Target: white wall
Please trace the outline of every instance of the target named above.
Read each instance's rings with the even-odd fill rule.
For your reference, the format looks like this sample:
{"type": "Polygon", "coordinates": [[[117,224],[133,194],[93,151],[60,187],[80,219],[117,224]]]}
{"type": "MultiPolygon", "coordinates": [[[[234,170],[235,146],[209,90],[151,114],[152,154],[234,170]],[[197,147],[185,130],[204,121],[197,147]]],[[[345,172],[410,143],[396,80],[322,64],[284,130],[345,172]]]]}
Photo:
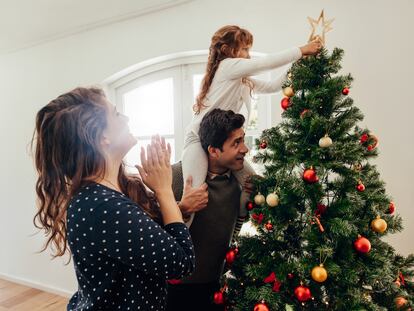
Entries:
{"type": "MultiPolygon", "coordinates": [[[[414,67],[411,54],[414,50],[411,16],[414,9],[414,2],[408,0],[390,1],[380,0],[350,1],[304,0],[277,1],[273,0],[235,1],[204,0],[197,1],[131,20],[86,32],[11,54],[0,56],[0,135],[1,140],[0,169],[2,176],[0,183],[1,204],[0,225],[0,274],[45,286],[68,293],[75,290],[76,284],[72,263],[68,266],[63,265],[63,260],[50,261],[47,253],[36,255],[43,242],[42,235],[29,236],[35,232],[32,225],[32,219],[35,209],[34,183],[36,178],[31,159],[25,151],[32,135],[35,113],[52,98],[79,85],[89,85],[99,83],[115,73],[127,67],[150,58],[183,51],[206,49],[213,32],[222,25],[232,23],[239,24],[252,31],[255,36],[254,51],[271,52],[304,43],[309,33],[306,16],[317,17],[323,7],[328,17],[335,17],[334,30],[327,35],[328,47],[338,46],[345,49],[344,72],[351,72],[355,80],[350,94],[366,116],[362,125],[367,126],[380,137],[380,155],[377,161],[382,177],[387,183],[387,190],[395,199],[398,211],[404,219],[405,231],[388,239],[402,255],[413,251],[414,217],[410,211],[414,203],[413,179],[414,173],[414,147],[411,135],[414,131],[414,97],[412,89],[414,67]]],[[[278,120],[280,110],[276,108],[278,120]]]]}

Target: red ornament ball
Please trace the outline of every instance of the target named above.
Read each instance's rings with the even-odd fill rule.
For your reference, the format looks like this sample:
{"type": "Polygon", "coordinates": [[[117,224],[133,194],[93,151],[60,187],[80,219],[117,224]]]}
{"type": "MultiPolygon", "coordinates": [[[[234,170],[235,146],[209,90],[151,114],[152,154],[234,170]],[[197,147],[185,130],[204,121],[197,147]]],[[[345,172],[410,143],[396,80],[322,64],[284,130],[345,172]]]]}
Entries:
{"type": "Polygon", "coordinates": [[[356,189],[360,192],[361,192],[365,191],[365,187],[363,183],[360,181],[356,187],[356,189]]]}
{"type": "Polygon", "coordinates": [[[263,302],[260,303],[255,305],[254,309],[252,310],[257,311],[270,311],[270,310],[267,305],[263,302]]]}
{"type": "Polygon", "coordinates": [[[265,226],[266,230],[271,231],[273,230],[273,225],[270,221],[266,223],[265,226]]]}
{"type": "Polygon", "coordinates": [[[296,287],[294,291],[295,297],[301,302],[305,302],[311,299],[311,293],[309,288],[305,286],[301,285],[301,286],[296,287]]]}
{"type": "Polygon", "coordinates": [[[168,283],[172,285],[180,284],[182,281],[179,279],[171,279],[166,281],[168,282],[168,283]]]}
{"type": "Polygon", "coordinates": [[[366,133],[365,133],[361,135],[360,139],[360,143],[364,143],[368,141],[369,135],[366,133]]]}
{"type": "Polygon", "coordinates": [[[250,201],[249,200],[246,204],[246,209],[249,211],[253,210],[255,207],[254,203],[250,201]]]}
{"type": "Polygon", "coordinates": [[[354,242],[354,247],[358,252],[363,254],[368,253],[371,249],[371,244],[370,242],[367,238],[360,236],[354,242]]]}
{"type": "Polygon", "coordinates": [[[267,147],[267,142],[266,141],[262,141],[260,144],[260,148],[262,149],[266,149],[267,147]]]}
{"type": "Polygon", "coordinates": [[[236,255],[236,253],[234,249],[229,250],[226,254],[226,260],[227,264],[231,264],[235,261],[236,255]]]}
{"type": "Polygon", "coordinates": [[[390,202],[388,212],[388,214],[393,214],[395,211],[395,204],[394,202],[390,202]]]}
{"type": "Polygon", "coordinates": [[[343,88],[342,93],[344,95],[348,95],[350,90],[348,89],[350,88],[347,87],[343,88]]]}
{"type": "Polygon", "coordinates": [[[288,97],[284,97],[281,101],[281,106],[283,110],[287,110],[291,105],[290,98],[288,97]]]}
{"type": "Polygon", "coordinates": [[[214,293],[214,303],[218,305],[223,304],[224,304],[224,295],[222,291],[218,291],[214,293]]]}
{"type": "Polygon", "coordinates": [[[294,274],[292,273],[288,273],[287,276],[289,280],[290,278],[290,280],[294,278],[294,274]]]}
{"type": "Polygon", "coordinates": [[[327,206],[323,204],[317,204],[317,208],[315,212],[315,215],[318,216],[319,216],[325,213],[327,209],[327,206]]]}
{"type": "Polygon", "coordinates": [[[306,169],[303,173],[303,178],[306,182],[310,183],[314,183],[318,182],[319,179],[317,175],[315,170],[312,168],[308,168],[310,169],[306,169]]]}

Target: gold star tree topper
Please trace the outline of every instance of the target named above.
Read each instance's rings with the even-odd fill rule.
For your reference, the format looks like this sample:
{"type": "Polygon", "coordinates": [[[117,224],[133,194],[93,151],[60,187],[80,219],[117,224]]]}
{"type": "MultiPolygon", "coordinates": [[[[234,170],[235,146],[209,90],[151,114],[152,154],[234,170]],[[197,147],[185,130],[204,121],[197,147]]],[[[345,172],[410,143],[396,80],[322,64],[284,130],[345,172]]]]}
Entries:
{"type": "Polygon", "coordinates": [[[311,24],[312,30],[308,42],[312,41],[316,39],[318,39],[321,41],[322,45],[325,45],[325,34],[331,30],[334,29],[330,26],[334,20],[335,19],[332,19],[325,21],[324,12],[324,10],[322,10],[318,19],[316,20],[310,17],[307,17],[310,24],[311,24]]]}

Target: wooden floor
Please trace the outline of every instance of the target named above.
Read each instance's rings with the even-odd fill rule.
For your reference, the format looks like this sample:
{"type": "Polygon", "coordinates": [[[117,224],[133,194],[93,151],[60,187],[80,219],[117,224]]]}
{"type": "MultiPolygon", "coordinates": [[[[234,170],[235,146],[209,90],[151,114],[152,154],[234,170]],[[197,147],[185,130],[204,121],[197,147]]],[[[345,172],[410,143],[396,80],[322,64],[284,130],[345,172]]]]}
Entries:
{"type": "Polygon", "coordinates": [[[21,311],[38,311],[42,310],[49,311],[61,311],[66,310],[66,307],[68,299],[60,296],[14,283],[0,279],[0,311],[18,310],[21,311]]]}

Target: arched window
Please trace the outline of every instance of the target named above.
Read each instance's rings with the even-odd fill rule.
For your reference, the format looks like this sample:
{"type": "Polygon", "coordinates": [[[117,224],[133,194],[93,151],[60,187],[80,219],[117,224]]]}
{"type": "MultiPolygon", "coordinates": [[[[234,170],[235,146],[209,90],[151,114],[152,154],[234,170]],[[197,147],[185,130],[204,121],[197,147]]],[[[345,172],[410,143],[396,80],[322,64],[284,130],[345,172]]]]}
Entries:
{"type": "MultiPolygon", "coordinates": [[[[138,144],[128,154],[125,159],[127,164],[132,165],[139,163],[139,151],[141,146],[145,146],[149,142],[151,135],[158,133],[165,137],[172,147],[172,163],[180,160],[183,147],[185,129],[192,119],[192,107],[198,94],[205,69],[207,58],[207,51],[196,51],[189,53],[180,53],[150,60],[129,68],[106,81],[106,87],[111,99],[116,105],[118,110],[126,115],[130,119],[129,123],[132,134],[138,139],[138,144]]],[[[246,139],[248,147],[252,147],[255,138],[259,136],[262,130],[270,126],[269,108],[270,104],[269,96],[253,97],[251,117],[246,127],[246,139]]],[[[257,77],[263,79],[270,79],[269,73],[257,77]]],[[[258,53],[252,53],[254,58],[258,53]]]]}

